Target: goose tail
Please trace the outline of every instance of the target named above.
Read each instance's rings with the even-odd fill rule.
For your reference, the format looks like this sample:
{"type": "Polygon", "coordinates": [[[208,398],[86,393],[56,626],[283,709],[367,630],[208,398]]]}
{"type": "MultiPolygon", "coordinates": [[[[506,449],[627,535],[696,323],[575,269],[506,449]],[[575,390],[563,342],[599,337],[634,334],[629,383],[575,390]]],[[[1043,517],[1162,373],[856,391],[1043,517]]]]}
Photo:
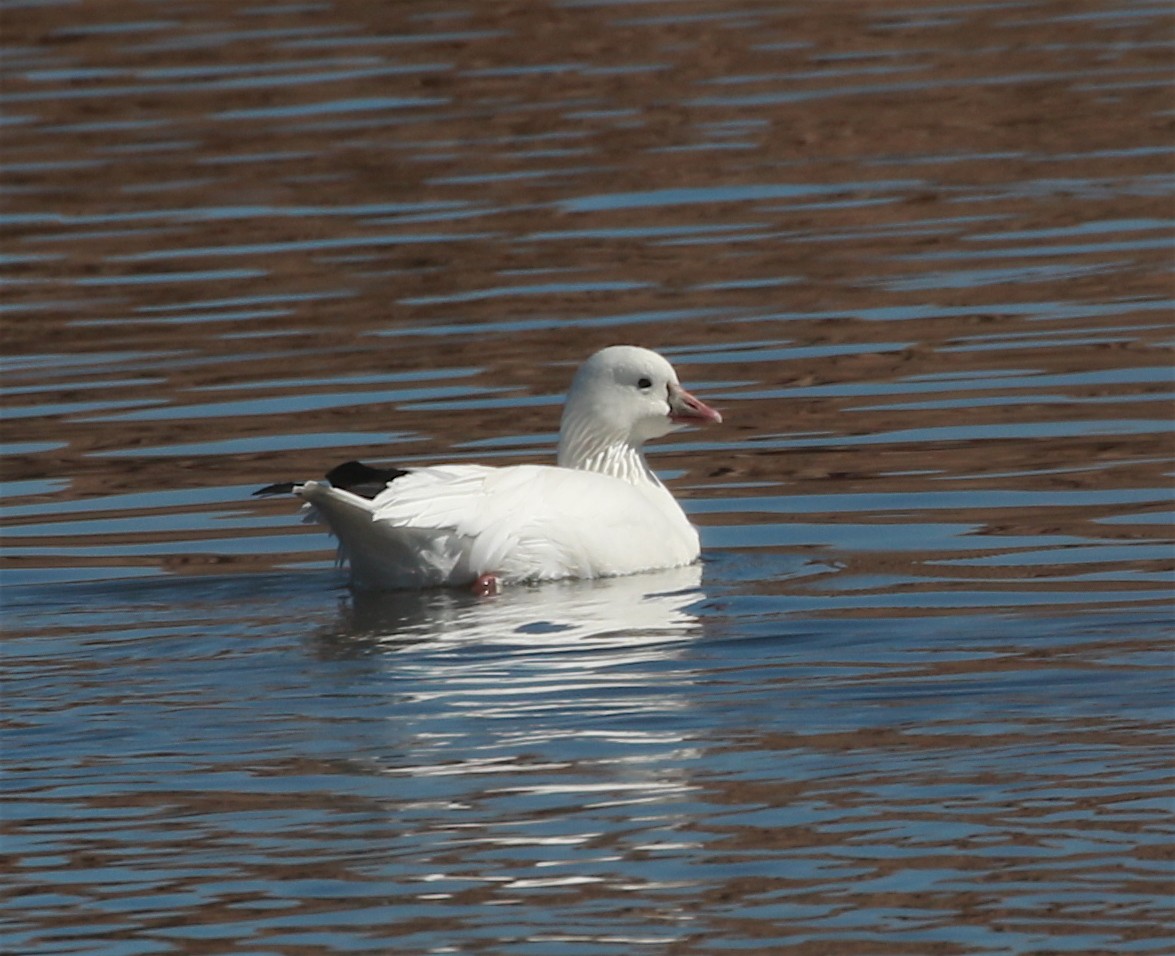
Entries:
{"type": "Polygon", "coordinates": [[[326,525],[338,541],[338,563],[350,565],[352,586],[361,590],[387,590],[410,589],[459,583],[467,576],[471,581],[474,576],[460,568],[461,543],[457,535],[442,530],[405,527],[376,520],[371,500],[324,482],[307,481],[292,490],[309,505],[308,520],[316,520],[326,525]]]}

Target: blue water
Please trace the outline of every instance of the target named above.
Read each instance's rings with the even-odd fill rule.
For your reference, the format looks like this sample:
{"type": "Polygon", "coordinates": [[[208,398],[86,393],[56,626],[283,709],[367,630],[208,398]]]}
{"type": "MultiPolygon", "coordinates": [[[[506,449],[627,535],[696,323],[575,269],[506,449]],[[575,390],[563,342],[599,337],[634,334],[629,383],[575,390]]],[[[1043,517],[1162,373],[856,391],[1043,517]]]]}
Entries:
{"type": "Polygon", "coordinates": [[[1172,588],[1170,238],[1164,7],[1132,2],[1061,12],[1040,0],[895,9],[644,3],[375,5],[170,5],[158,20],[116,5],[24,4],[0,36],[4,84],[0,506],[4,809],[0,817],[0,949],[16,954],[504,953],[540,956],[745,953],[1163,954],[1172,948],[1172,588]],[[659,348],[726,421],[651,445],[650,458],[701,530],[704,562],[660,575],[516,588],[487,600],[460,592],[354,594],[323,530],[301,522],[296,502],[251,496],[261,484],[312,477],[349,458],[385,463],[550,461],[566,382],[585,354],[618,340],[659,348]]]}

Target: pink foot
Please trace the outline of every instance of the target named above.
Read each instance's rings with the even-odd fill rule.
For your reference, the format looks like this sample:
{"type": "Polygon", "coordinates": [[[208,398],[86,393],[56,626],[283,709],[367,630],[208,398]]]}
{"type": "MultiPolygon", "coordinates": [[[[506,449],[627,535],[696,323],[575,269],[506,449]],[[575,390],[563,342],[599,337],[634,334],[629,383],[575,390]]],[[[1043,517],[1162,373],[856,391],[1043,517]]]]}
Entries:
{"type": "Polygon", "coordinates": [[[499,594],[501,589],[499,582],[495,574],[491,573],[484,573],[477,578],[471,586],[471,590],[474,595],[483,597],[499,594]]]}

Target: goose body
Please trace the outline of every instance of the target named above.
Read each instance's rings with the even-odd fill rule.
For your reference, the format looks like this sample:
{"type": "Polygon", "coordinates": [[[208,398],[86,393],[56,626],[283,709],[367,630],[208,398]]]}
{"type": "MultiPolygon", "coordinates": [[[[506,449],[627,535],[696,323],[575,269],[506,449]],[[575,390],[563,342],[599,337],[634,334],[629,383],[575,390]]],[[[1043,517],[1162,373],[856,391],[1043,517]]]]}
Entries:
{"type": "Polygon", "coordinates": [[[614,346],[596,353],[580,367],[569,391],[562,419],[556,465],[527,464],[501,467],[461,464],[384,471],[350,462],[328,474],[328,480],[269,486],[258,494],[289,490],[305,500],[338,539],[340,556],[349,563],[352,585],[361,589],[413,589],[438,586],[464,586],[490,578],[496,584],[620,575],[689,565],[699,557],[699,538],[682,509],[647,464],[642,449],[644,442],[689,424],[721,421],[722,416],[682,389],[670,364],[655,352],[629,346],[614,346]]]}

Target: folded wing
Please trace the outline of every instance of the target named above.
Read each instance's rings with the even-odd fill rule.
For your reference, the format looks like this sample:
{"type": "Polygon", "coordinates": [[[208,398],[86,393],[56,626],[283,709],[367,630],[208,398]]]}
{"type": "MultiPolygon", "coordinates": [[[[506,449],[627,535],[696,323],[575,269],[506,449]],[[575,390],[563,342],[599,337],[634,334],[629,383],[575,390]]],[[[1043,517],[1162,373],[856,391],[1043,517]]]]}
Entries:
{"type": "Polygon", "coordinates": [[[451,465],[417,469],[398,477],[371,501],[319,483],[307,483],[299,491],[329,523],[352,566],[353,577],[365,586],[410,587],[433,584],[463,584],[491,572],[505,582],[614,575],[687,564],[698,557],[698,536],[670,494],[659,486],[637,486],[607,475],[550,466],[526,465],[498,468],[476,465],[451,465]]]}

